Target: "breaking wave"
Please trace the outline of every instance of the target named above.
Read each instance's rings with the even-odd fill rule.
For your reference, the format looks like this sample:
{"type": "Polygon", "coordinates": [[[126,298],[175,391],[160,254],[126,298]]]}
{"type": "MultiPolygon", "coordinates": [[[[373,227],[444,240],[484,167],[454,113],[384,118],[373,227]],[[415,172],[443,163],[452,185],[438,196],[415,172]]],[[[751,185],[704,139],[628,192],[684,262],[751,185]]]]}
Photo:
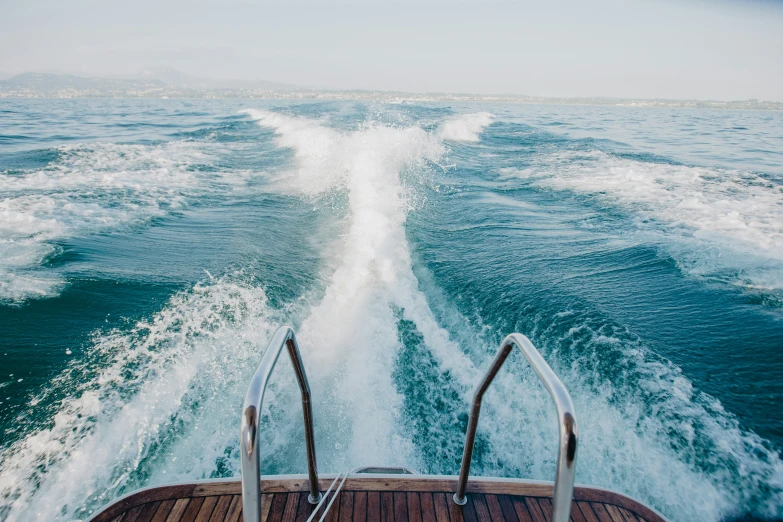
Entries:
{"type": "MultiPolygon", "coordinates": [[[[338,472],[360,465],[402,465],[430,472],[456,473],[470,395],[494,348],[494,328],[460,315],[442,292],[416,277],[405,224],[422,197],[417,188],[438,178],[449,141],[474,141],[492,119],[478,114],[448,121],[432,134],[418,127],[397,127],[369,122],[352,131],[331,128],[327,122],[250,109],[247,114],[273,135],[278,147],[292,151],[291,163],[274,178],[275,189],[311,203],[343,205],[339,233],[326,253],[323,278],[310,293],[273,308],[262,288],[238,275],[210,280],[173,296],[160,312],[128,329],[95,333],[89,357],[58,378],[49,393],[66,397],[51,406],[52,419],[0,453],[0,517],[8,521],[80,519],[111,498],[145,484],[236,475],[239,408],[248,380],[273,329],[286,322],[294,322],[313,390],[320,470],[338,472]]],[[[783,517],[783,463],[757,435],[746,433],[718,401],[698,391],[674,364],[652,354],[635,335],[585,311],[563,310],[553,318],[533,312],[531,336],[572,391],[582,433],[577,481],[621,490],[653,505],[675,520],[717,520],[738,513],[754,512],[783,517]]],[[[548,396],[530,371],[519,359],[512,359],[486,397],[474,472],[549,480],[554,476],[555,428],[548,396]]],[[[122,224],[174,208],[196,183],[188,167],[203,160],[188,155],[167,167],[142,169],[140,175],[157,186],[108,181],[106,213],[122,224]]],[[[297,403],[290,374],[274,381],[263,414],[270,440],[263,451],[266,472],[302,472],[304,463],[297,403]]],[[[624,198],[657,219],[661,200],[671,207],[660,216],[681,212],[677,226],[710,226],[733,238],[698,212],[682,209],[642,173],[644,196],[607,191],[607,197],[624,198]]],[[[521,173],[543,186],[572,189],[585,172],[561,167],[555,176],[542,168],[521,173]]],[[[775,223],[748,224],[772,252],[776,248],[775,223]]],[[[83,185],[51,191],[66,207],[83,185]]],[[[655,175],[665,183],[690,183],[665,170],[655,175]]],[[[754,184],[758,200],[774,206],[774,199],[754,184]]],[[[58,188],[68,176],[45,173],[58,188]]],[[[703,194],[702,205],[722,206],[703,194]]],[[[104,226],[100,220],[87,221],[86,228],[104,226]]],[[[69,232],[41,238],[42,245],[69,232]]],[[[100,186],[100,179],[90,178],[81,183],[100,186]]],[[[46,403],[46,393],[32,401],[46,403]]],[[[86,175],[100,177],[95,167],[86,175]]]]}
{"type": "Polygon", "coordinates": [[[196,194],[203,194],[205,190],[236,185],[233,173],[224,173],[210,168],[213,158],[202,142],[180,141],[156,145],[142,145],[101,143],[73,146],[62,146],[57,149],[58,158],[44,169],[20,172],[0,172],[0,303],[19,303],[31,298],[55,296],[65,284],[63,278],[40,267],[60,252],[60,241],[88,234],[113,231],[182,209],[196,194]]]}
{"type": "Polygon", "coordinates": [[[542,155],[532,167],[522,170],[505,169],[503,173],[530,179],[536,186],[588,195],[630,212],[636,229],[650,236],[663,235],[661,243],[676,257],[682,268],[691,274],[726,279],[749,288],[778,291],[783,288],[783,186],[777,181],[750,172],[639,161],[598,151],[572,152],[542,155]]]}
{"type": "Polygon", "coordinates": [[[436,134],[443,140],[462,142],[477,142],[481,139],[479,136],[484,129],[492,123],[494,115],[486,112],[475,113],[457,116],[449,119],[441,124],[437,129],[436,134]]]}

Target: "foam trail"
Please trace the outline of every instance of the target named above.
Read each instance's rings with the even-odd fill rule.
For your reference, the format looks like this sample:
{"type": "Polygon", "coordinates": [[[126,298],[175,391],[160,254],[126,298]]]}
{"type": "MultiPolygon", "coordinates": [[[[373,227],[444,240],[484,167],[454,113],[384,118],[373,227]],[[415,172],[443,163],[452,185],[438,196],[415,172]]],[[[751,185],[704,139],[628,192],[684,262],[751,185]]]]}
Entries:
{"type": "Polygon", "coordinates": [[[191,197],[203,193],[205,189],[220,190],[236,184],[237,172],[221,171],[216,174],[201,174],[198,167],[212,161],[207,144],[202,142],[182,141],[156,145],[139,145],[102,143],[58,147],[56,160],[43,169],[27,171],[21,174],[0,172],[0,302],[19,303],[31,298],[57,295],[65,283],[57,274],[48,273],[40,268],[47,259],[58,253],[56,243],[65,239],[116,229],[165,215],[174,210],[183,208],[191,197]]]}
{"type": "MultiPolygon", "coordinates": [[[[483,367],[489,351],[496,349],[478,340],[478,348],[461,348],[441,326],[414,274],[404,226],[409,206],[402,176],[406,169],[423,168],[422,162],[436,162],[444,150],[437,141],[420,130],[373,126],[354,132],[338,132],[313,121],[257,111],[248,111],[261,125],[275,130],[280,144],[295,151],[295,169],[287,175],[285,189],[313,196],[335,187],[347,190],[350,206],[339,265],[328,282],[324,297],[301,326],[301,336],[319,373],[320,385],[335,413],[329,413],[328,424],[339,428],[335,436],[347,444],[324,456],[333,471],[370,462],[418,467],[424,464],[399,415],[401,399],[390,376],[400,344],[393,308],[401,309],[403,319],[411,321],[461,399],[453,407],[461,414],[480,373],[473,360],[483,367]]],[[[665,508],[668,515],[681,520],[719,520],[738,506],[752,505],[766,487],[778,488],[762,504],[773,514],[782,506],[778,485],[783,474],[779,460],[755,435],[747,435],[717,404],[693,395],[690,382],[668,363],[652,358],[637,341],[597,334],[592,348],[608,353],[616,350],[644,388],[644,398],[622,386],[614,391],[601,377],[593,383],[590,358],[560,367],[550,351],[548,358],[573,390],[577,411],[590,412],[580,417],[584,434],[578,480],[624,491],[665,508]],[[692,457],[698,443],[676,450],[662,433],[695,433],[700,442],[714,447],[715,459],[701,463],[692,457]],[[705,471],[712,466],[742,467],[751,477],[705,471]],[[659,405],[657,414],[649,415],[644,405],[648,399],[659,405]]],[[[499,379],[487,397],[482,429],[491,444],[493,458],[476,463],[477,473],[551,479],[554,473],[555,439],[549,399],[524,363],[517,361],[499,379]]],[[[449,401],[445,391],[434,389],[432,399],[434,408],[449,401]]],[[[448,322],[465,324],[462,317],[448,322]]]]}
{"type": "MultiPolygon", "coordinates": [[[[260,125],[275,129],[280,145],[294,148],[296,163],[289,188],[307,194],[322,192],[336,185],[348,191],[350,210],[338,266],[330,278],[323,298],[301,326],[301,339],[310,352],[309,357],[333,383],[328,402],[349,413],[333,420],[331,424],[345,427],[345,431],[334,436],[350,441],[349,449],[330,458],[334,470],[367,463],[407,465],[417,467],[417,457],[411,443],[401,434],[399,417],[400,399],[391,378],[399,343],[393,305],[403,306],[408,314],[415,310],[414,301],[426,310],[425,298],[416,288],[404,226],[410,204],[400,178],[403,170],[420,168],[439,159],[444,151],[439,141],[419,128],[395,128],[373,125],[354,133],[339,133],[312,121],[259,111],[247,111],[260,125]]],[[[425,313],[429,328],[422,328],[436,346],[436,335],[446,339],[448,335],[425,313]]],[[[455,370],[463,368],[458,361],[453,361],[455,370]]]]}
{"type": "Polygon", "coordinates": [[[619,157],[598,151],[584,152],[562,152],[541,157],[533,167],[521,171],[505,170],[506,174],[528,178],[538,186],[587,194],[620,206],[634,215],[636,228],[643,232],[664,234],[666,246],[687,272],[696,275],[718,276],[731,270],[734,282],[748,287],[770,290],[783,290],[783,193],[780,184],[749,172],[644,162],[619,157]]]}
{"type": "Polygon", "coordinates": [[[193,477],[215,469],[217,457],[237,442],[234,426],[236,422],[236,398],[241,396],[258,355],[258,349],[274,331],[264,292],[240,283],[220,280],[210,285],[198,285],[191,291],[175,295],[157,317],[137,324],[130,332],[117,331],[96,338],[93,356],[110,362],[96,373],[77,366],[57,379],[50,388],[67,394],[54,413],[51,426],[33,433],[2,451],[0,458],[0,515],[6,522],[83,519],[94,509],[123,492],[146,483],[147,475],[159,467],[158,474],[171,471],[193,477]],[[166,458],[183,428],[200,435],[198,448],[178,463],[166,458]],[[220,411],[229,411],[232,419],[227,424],[220,411]]]}
{"type": "MultiPolygon", "coordinates": [[[[405,400],[393,373],[401,347],[399,318],[412,323],[444,377],[420,399],[421,412],[430,407],[435,419],[466,412],[469,395],[495,345],[486,342],[479,329],[443,303],[416,278],[404,225],[415,195],[406,180],[424,176],[446,151],[439,133],[369,124],[349,133],[332,129],[321,122],[260,111],[247,111],[262,126],[274,130],[278,145],[294,150],[293,167],[278,178],[278,190],[328,201],[334,192],[346,193],[348,201],[343,232],[321,296],[304,313],[298,332],[313,391],[320,470],[341,472],[355,465],[403,465],[423,469],[428,463],[401,411],[405,400]]],[[[262,291],[226,277],[177,295],[151,320],[128,330],[96,335],[94,360],[64,375],[53,385],[69,397],[56,409],[52,426],[32,433],[0,453],[0,516],[10,521],[80,519],[93,507],[130,489],[152,483],[237,474],[237,414],[248,379],[274,327],[291,319],[289,310],[271,310],[262,291]]],[[[717,402],[696,392],[675,366],[651,356],[637,339],[580,315],[565,312],[554,319],[545,316],[530,335],[572,391],[582,431],[577,481],[623,490],[657,506],[676,520],[718,520],[738,509],[753,509],[771,516],[783,516],[783,473],[779,457],[720,408],[717,402]],[[596,368],[600,361],[617,359],[623,366],[621,376],[609,382],[596,368]],[[578,356],[570,359],[561,352],[570,350],[578,356]],[[559,324],[566,334],[548,330],[559,324]]],[[[476,454],[475,473],[550,479],[554,473],[554,422],[548,396],[523,362],[513,358],[486,397],[480,433],[489,448],[476,454]]],[[[281,378],[270,390],[263,417],[274,437],[263,449],[267,472],[301,472],[304,468],[298,412],[293,380],[281,378]]],[[[444,433],[454,422],[426,436],[461,442],[462,432],[444,433]]]]}
{"type": "Polygon", "coordinates": [[[481,112],[457,116],[442,123],[437,129],[436,133],[441,139],[450,141],[473,142],[478,142],[480,139],[479,135],[484,129],[492,123],[495,115],[485,112],[481,112]]]}

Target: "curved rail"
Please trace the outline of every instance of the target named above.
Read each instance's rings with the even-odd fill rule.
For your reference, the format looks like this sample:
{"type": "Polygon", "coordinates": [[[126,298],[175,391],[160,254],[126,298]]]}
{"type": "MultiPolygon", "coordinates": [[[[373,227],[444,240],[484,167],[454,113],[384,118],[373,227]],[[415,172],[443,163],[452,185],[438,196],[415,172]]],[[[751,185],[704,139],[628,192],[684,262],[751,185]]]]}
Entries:
{"type": "Polygon", "coordinates": [[[313,419],[309,385],[293,329],[284,325],[276,331],[249,385],[244,402],[240,434],[241,456],[243,517],[246,522],[259,522],[261,518],[261,480],[260,451],[256,451],[259,445],[259,422],[264,393],[282,348],[286,346],[294,369],[301,393],[304,419],[310,494],[308,499],[311,504],[317,504],[321,497],[319,490],[313,426],[313,419]]]}
{"type": "Polygon", "coordinates": [[[559,442],[557,464],[554,487],[552,522],[569,522],[574,486],[577,443],[578,436],[576,420],[573,405],[568,391],[527,337],[521,334],[515,333],[505,337],[492,363],[474,393],[457,491],[452,498],[457,505],[464,505],[467,500],[465,496],[482,399],[484,394],[511,352],[513,346],[517,346],[528,361],[552,397],[557,410],[559,431],[559,442]]]}

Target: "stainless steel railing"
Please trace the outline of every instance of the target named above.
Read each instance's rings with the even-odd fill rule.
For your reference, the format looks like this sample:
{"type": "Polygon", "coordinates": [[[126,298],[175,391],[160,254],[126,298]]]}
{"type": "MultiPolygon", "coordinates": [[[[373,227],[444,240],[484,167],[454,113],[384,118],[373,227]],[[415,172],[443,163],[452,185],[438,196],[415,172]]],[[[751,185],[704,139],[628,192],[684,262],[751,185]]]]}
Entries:
{"type": "Polygon", "coordinates": [[[466,490],[482,399],[484,394],[511,352],[513,346],[517,346],[528,361],[552,397],[557,410],[559,433],[559,442],[557,464],[554,487],[552,522],[569,522],[574,485],[578,431],[573,405],[568,391],[527,337],[515,332],[504,339],[492,363],[474,393],[457,491],[452,498],[457,505],[463,505],[467,502],[466,490]]]}
{"type": "Polygon", "coordinates": [[[240,432],[243,515],[245,522],[259,522],[261,510],[261,473],[259,443],[259,423],[264,394],[282,347],[286,347],[295,371],[301,393],[304,419],[310,494],[308,499],[311,504],[318,504],[321,498],[319,490],[313,426],[313,419],[309,385],[293,329],[285,325],[276,331],[250,383],[244,402],[240,432]]]}

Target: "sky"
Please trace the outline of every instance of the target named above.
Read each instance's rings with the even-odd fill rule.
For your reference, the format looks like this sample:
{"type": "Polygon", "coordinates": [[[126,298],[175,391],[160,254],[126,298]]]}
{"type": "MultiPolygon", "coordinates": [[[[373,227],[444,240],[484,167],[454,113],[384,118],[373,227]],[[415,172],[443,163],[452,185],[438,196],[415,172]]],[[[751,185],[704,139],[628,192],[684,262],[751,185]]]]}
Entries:
{"type": "Polygon", "coordinates": [[[217,79],[269,80],[313,88],[492,94],[503,93],[558,97],[604,97],[783,101],[783,1],[665,0],[440,1],[350,1],[134,0],[0,0],[0,73],[55,72],[87,76],[134,75],[147,67],[170,67],[195,76],[217,79]]]}

